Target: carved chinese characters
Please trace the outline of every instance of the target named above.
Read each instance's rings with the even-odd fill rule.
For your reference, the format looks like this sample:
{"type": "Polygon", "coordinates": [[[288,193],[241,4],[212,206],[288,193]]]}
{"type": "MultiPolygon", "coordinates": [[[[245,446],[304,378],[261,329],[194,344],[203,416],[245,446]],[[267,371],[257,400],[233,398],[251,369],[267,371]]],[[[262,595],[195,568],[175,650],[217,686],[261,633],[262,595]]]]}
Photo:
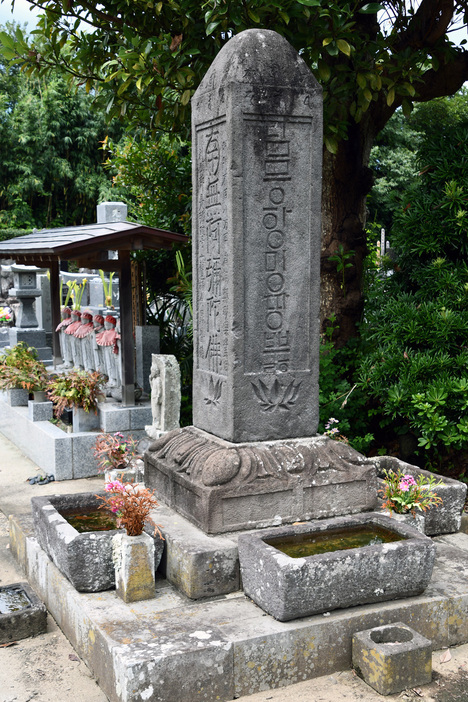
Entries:
{"type": "Polygon", "coordinates": [[[200,297],[204,300],[198,308],[198,327],[201,333],[197,337],[197,359],[199,368],[213,374],[226,376],[228,368],[227,363],[227,344],[226,311],[225,304],[227,296],[226,285],[226,246],[227,224],[226,177],[226,160],[220,158],[220,154],[225,152],[226,147],[224,122],[200,129],[197,141],[197,157],[202,166],[198,198],[199,244],[197,265],[200,297]]]}
{"type": "Polygon", "coordinates": [[[230,41],[214,62],[192,100],[194,147],[193,183],[196,208],[194,219],[194,425],[231,442],[258,441],[314,435],[318,420],[318,339],[321,165],[321,91],[306,65],[285,40],[270,31],[247,30],[230,41]]]}

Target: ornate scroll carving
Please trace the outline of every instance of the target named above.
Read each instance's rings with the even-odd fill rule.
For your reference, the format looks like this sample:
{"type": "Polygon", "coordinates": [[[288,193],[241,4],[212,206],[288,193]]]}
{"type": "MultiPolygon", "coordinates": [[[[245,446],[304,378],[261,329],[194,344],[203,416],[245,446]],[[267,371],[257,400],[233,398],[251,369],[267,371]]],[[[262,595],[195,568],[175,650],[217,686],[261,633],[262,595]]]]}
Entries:
{"type": "Polygon", "coordinates": [[[152,454],[152,460],[161,460],[177,473],[185,473],[195,483],[211,487],[229,484],[233,490],[257,482],[267,483],[272,489],[278,486],[284,487],[297,480],[297,476],[302,475],[307,482],[320,471],[334,471],[355,474],[357,468],[363,466],[367,471],[369,466],[364,457],[353,449],[345,444],[331,440],[327,437],[314,437],[309,439],[251,443],[238,445],[213,439],[191,426],[183,429],[170,432],[150,446],[149,450],[152,454]]]}

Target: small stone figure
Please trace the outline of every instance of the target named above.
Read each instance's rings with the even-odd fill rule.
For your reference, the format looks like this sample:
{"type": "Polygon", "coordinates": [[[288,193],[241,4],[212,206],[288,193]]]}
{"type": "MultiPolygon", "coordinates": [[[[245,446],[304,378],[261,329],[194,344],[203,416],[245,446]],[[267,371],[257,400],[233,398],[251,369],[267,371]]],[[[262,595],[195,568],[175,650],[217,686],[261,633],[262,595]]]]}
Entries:
{"type": "Polygon", "coordinates": [[[153,361],[150,374],[151,398],[151,403],[153,423],[153,427],[157,429],[161,428],[163,397],[163,391],[160,374],[160,370],[157,364],[153,361]]]}
{"type": "Polygon", "coordinates": [[[101,347],[97,343],[96,338],[104,329],[104,317],[97,313],[93,318],[94,333],[89,338],[92,349],[93,359],[93,370],[97,370],[106,375],[106,370],[101,347]]]}
{"type": "Polygon", "coordinates": [[[120,358],[118,342],[120,337],[116,329],[117,319],[111,315],[106,315],[104,322],[104,330],[96,335],[96,344],[101,347],[105,369],[105,372],[108,377],[108,381],[106,387],[106,396],[112,396],[113,391],[117,389],[119,385],[119,371],[118,364],[120,364],[120,358]]]}
{"type": "Polygon", "coordinates": [[[112,345],[114,354],[118,354],[118,343],[117,345],[118,334],[116,330],[116,326],[117,322],[116,318],[111,315],[106,315],[104,322],[104,330],[96,336],[96,340],[99,346],[107,347],[112,345]]]}
{"type": "Polygon", "coordinates": [[[62,320],[57,327],[55,331],[60,331],[72,323],[71,314],[71,310],[69,307],[65,306],[66,307],[63,307],[61,312],[62,320]]]}
{"type": "Polygon", "coordinates": [[[71,368],[73,365],[73,359],[70,338],[65,333],[66,328],[73,322],[71,316],[72,312],[69,307],[66,306],[62,308],[62,320],[57,327],[56,331],[61,333],[59,337],[61,354],[63,362],[60,368],[71,368]]]}
{"type": "Polygon", "coordinates": [[[179,365],[174,355],[152,354],[152,363],[150,375],[152,413],[153,417],[153,425],[144,427],[147,433],[152,439],[157,439],[167,432],[179,428],[181,394],[179,365]]]}
{"type": "Polygon", "coordinates": [[[93,313],[89,310],[85,310],[81,316],[81,322],[80,326],[76,328],[73,335],[77,338],[83,338],[89,335],[94,329],[93,322],[93,313]]]}
{"type": "Polygon", "coordinates": [[[73,335],[75,331],[81,324],[81,311],[73,309],[75,310],[71,310],[71,319],[70,323],[66,326],[65,333],[68,335],[73,335]]]}
{"type": "Polygon", "coordinates": [[[81,312],[78,310],[72,310],[71,314],[72,322],[65,329],[65,334],[70,337],[71,352],[73,360],[73,366],[77,368],[83,368],[83,363],[79,341],[74,336],[75,332],[81,325],[81,312]]]}
{"type": "Polygon", "coordinates": [[[90,340],[94,330],[93,321],[93,315],[90,310],[86,310],[82,313],[81,320],[81,325],[74,331],[74,336],[78,341],[81,351],[81,357],[84,369],[91,371],[95,370],[94,365],[94,355],[92,351],[92,346],[90,340]]]}

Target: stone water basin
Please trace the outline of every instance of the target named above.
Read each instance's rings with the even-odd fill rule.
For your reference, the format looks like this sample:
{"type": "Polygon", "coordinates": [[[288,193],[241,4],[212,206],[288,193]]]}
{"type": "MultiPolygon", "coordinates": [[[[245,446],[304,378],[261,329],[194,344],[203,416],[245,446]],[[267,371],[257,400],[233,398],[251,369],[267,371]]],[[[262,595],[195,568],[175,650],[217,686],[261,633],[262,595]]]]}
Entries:
{"type": "MultiPolygon", "coordinates": [[[[31,500],[36,536],[41,547],[48,555],[57,567],[68,579],[77,590],[83,592],[96,592],[115,588],[115,574],[112,556],[112,537],[120,531],[106,526],[106,530],[81,531],[81,527],[76,528],[67,520],[67,516],[79,514],[88,515],[97,511],[102,502],[92,493],[77,493],[77,494],[36,497],[31,500]]],[[[163,552],[164,543],[158,536],[154,539],[155,547],[155,570],[158,566],[163,552]]],[[[145,529],[152,537],[153,529],[145,529]]]]}
{"type": "Polygon", "coordinates": [[[334,609],[419,595],[425,590],[431,577],[435,555],[435,547],[431,540],[412,527],[379,513],[366,513],[358,515],[332,518],[239,535],[238,544],[240,566],[245,593],[265,611],[281,622],[330,611],[334,609]],[[331,551],[296,557],[289,556],[277,547],[279,540],[302,542],[308,537],[322,536],[337,530],[354,531],[357,527],[376,528],[380,534],[367,545],[331,551]],[[382,529],[398,540],[378,544],[382,529]]]}
{"type": "Polygon", "coordinates": [[[6,643],[38,635],[45,632],[47,628],[47,612],[45,606],[26,582],[22,582],[0,587],[0,644],[6,643]]]}

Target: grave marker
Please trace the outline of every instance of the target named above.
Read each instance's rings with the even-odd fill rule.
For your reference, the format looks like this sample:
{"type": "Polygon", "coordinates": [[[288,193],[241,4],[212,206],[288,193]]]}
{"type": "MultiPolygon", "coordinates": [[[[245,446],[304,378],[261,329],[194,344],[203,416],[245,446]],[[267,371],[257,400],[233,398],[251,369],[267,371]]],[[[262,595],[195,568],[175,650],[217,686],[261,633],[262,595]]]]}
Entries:
{"type": "Polygon", "coordinates": [[[193,189],[194,376],[193,391],[193,426],[170,432],[152,444],[145,456],[145,485],[155,489],[159,498],[208,533],[220,533],[371,510],[376,506],[376,467],[347,445],[316,434],[318,423],[320,205],[322,140],[321,89],[302,59],[283,37],[269,30],[248,30],[232,38],[219,53],[192,99],[193,189]]]}
{"type": "Polygon", "coordinates": [[[284,38],[268,30],[247,30],[230,41],[214,61],[192,100],[194,219],[193,237],[194,279],[194,425],[220,437],[234,442],[310,436],[317,432],[318,419],[319,276],[322,130],[322,90],[306,65],[284,38]]]}

